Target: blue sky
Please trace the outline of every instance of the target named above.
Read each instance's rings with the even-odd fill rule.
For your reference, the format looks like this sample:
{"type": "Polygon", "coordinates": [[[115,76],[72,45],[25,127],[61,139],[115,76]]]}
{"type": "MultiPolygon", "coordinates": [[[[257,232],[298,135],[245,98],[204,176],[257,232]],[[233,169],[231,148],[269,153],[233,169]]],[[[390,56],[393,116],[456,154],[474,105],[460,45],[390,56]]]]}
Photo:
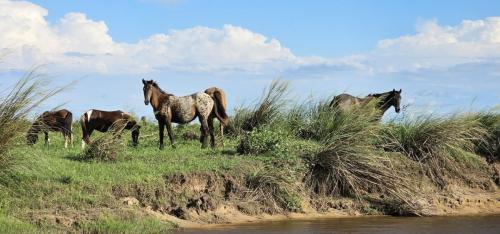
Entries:
{"type": "Polygon", "coordinates": [[[52,79],[52,86],[79,80],[72,89],[50,101],[44,109],[62,102],[77,115],[89,108],[121,109],[152,117],[150,108],[143,105],[140,78],[156,79],[164,89],[178,95],[186,95],[210,86],[220,86],[228,92],[230,107],[251,102],[273,78],[281,77],[292,82],[293,99],[302,99],[312,96],[318,98],[346,91],[358,95],[403,88],[403,103],[410,104],[413,113],[444,112],[474,108],[487,109],[499,104],[500,95],[500,1],[490,1],[261,1],[142,0],[130,1],[49,1],[13,2],[0,0],[0,29],[7,35],[0,35],[0,49],[7,55],[0,67],[0,84],[10,85],[19,74],[35,65],[43,65],[42,72],[52,79]]]}

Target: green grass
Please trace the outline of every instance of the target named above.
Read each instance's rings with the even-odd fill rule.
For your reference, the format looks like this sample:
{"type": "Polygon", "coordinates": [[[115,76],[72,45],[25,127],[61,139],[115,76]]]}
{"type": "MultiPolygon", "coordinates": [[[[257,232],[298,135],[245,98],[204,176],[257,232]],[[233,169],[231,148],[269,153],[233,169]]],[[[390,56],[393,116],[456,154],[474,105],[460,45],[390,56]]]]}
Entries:
{"type": "Polygon", "coordinates": [[[173,226],[172,224],[164,222],[154,218],[144,218],[140,219],[134,218],[130,218],[124,219],[111,216],[112,217],[100,217],[98,220],[86,223],[82,225],[81,229],[83,233],[118,233],[122,234],[147,233],[156,234],[165,233],[169,233],[173,226]]]}
{"type": "MultiPolygon", "coordinates": [[[[169,174],[203,172],[223,172],[247,163],[255,159],[236,156],[234,150],[236,141],[228,141],[226,149],[201,149],[199,141],[189,141],[181,140],[179,135],[183,132],[198,130],[198,126],[181,127],[176,133],[179,141],[176,149],[169,147],[162,151],[157,148],[157,132],[154,124],[144,128],[138,147],[127,146],[130,139],[129,131],[125,131],[123,138],[124,152],[116,161],[82,160],[80,144],[75,144],[74,148],[64,149],[62,135],[50,133],[51,142],[50,146],[44,146],[43,141],[31,146],[25,145],[21,135],[10,153],[13,157],[13,165],[0,176],[0,193],[4,199],[1,211],[10,216],[17,217],[22,220],[27,220],[44,215],[42,211],[55,212],[54,207],[64,210],[90,210],[101,207],[117,208],[121,206],[113,194],[113,187],[126,187],[132,184],[140,184],[144,186],[164,186],[163,177],[169,174]]],[[[80,138],[80,129],[74,126],[75,139],[80,138]]],[[[93,134],[92,140],[103,134],[93,134]]]]}

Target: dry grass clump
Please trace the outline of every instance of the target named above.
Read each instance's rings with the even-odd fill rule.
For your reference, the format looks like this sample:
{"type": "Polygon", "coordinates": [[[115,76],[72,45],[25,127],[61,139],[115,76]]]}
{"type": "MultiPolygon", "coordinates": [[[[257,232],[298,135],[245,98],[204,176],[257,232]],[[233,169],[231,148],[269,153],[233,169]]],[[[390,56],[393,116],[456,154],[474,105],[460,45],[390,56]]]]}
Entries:
{"type": "Polygon", "coordinates": [[[243,107],[237,110],[235,116],[227,127],[229,133],[238,134],[242,131],[251,131],[255,128],[263,125],[267,125],[271,124],[282,116],[282,112],[286,104],[286,96],[288,95],[289,83],[279,79],[277,80],[273,80],[270,86],[264,90],[263,95],[254,107],[247,108],[243,107]]]}
{"type": "Polygon", "coordinates": [[[301,201],[294,178],[287,176],[287,173],[281,171],[277,171],[276,169],[263,168],[251,174],[247,175],[246,180],[246,186],[249,190],[246,195],[247,199],[260,203],[265,210],[266,213],[277,213],[283,211],[293,211],[298,212],[301,208],[301,201]]]}
{"type": "Polygon", "coordinates": [[[34,72],[31,72],[21,79],[2,97],[0,97],[0,167],[4,167],[8,160],[8,152],[11,148],[15,139],[24,129],[27,125],[25,120],[29,112],[40,105],[44,101],[62,91],[65,88],[61,88],[45,91],[41,88],[44,84],[42,80],[35,76],[34,72]]]}
{"type": "Polygon", "coordinates": [[[384,152],[378,151],[373,143],[379,138],[380,125],[377,120],[378,112],[371,108],[355,108],[351,111],[340,112],[329,108],[321,103],[316,107],[317,111],[312,116],[310,128],[314,139],[321,141],[325,146],[324,150],[316,154],[304,157],[309,168],[305,177],[305,184],[315,193],[326,196],[342,196],[356,198],[360,200],[369,193],[381,193],[398,200],[413,207],[411,200],[414,193],[410,188],[410,181],[392,168],[388,157],[384,157],[384,152]]]}
{"type": "Polygon", "coordinates": [[[425,174],[438,186],[443,187],[447,185],[446,177],[464,178],[464,165],[474,163],[474,157],[467,159],[467,153],[474,152],[477,142],[483,142],[487,133],[477,117],[468,115],[459,115],[445,118],[434,117],[430,116],[404,120],[400,123],[394,123],[390,124],[383,130],[382,139],[384,149],[395,152],[399,152],[413,160],[422,164],[425,174]]]}
{"type": "Polygon", "coordinates": [[[119,155],[123,152],[124,148],[121,136],[125,128],[127,121],[123,120],[118,120],[111,126],[107,132],[103,134],[94,141],[91,142],[85,149],[83,153],[82,158],[88,160],[92,160],[113,161],[117,159],[119,155]]]}
{"type": "Polygon", "coordinates": [[[487,133],[486,139],[483,141],[478,141],[476,151],[480,155],[486,157],[489,162],[500,161],[500,114],[493,112],[488,112],[486,113],[480,113],[476,114],[478,119],[482,126],[486,129],[487,133]]]}

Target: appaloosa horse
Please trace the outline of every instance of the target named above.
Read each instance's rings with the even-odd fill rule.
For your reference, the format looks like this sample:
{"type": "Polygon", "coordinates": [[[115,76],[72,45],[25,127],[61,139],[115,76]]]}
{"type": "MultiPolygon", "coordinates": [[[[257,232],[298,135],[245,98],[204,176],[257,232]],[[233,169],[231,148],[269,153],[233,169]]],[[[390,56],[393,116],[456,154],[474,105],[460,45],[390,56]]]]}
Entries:
{"type": "Polygon", "coordinates": [[[341,94],[334,97],[330,104],[331,107],[337,108],[342,111],[346,111],[355,106],[366,106],[369,102],[375,101],[375,107],[381,111],[380,119],[384,113],[392,106],[394,106],[396,114],[400,112],[401,94],[402,90],[397,91],[394,89],[388,92],[377,94],[370,94],[364,98],[360,98],[347,94],[341,94]]]}
{"type": "Polygon", "coordinates": [[[134,147],[138,144],[138,139],[140,131],[141,126],[137,124],[136,120],[129,114],[122,111],[106,111],[91,109],[81,115],[80,122],[82,130],[82,148],[84,148],[86,144],[90,144],[90,136],[94,130],[101,132],[107,132],[114,123],[118,121],[122,121],[126,122],[124,128],[130,130],[134,147]]]}
{"type": "MultiPolygon", "coordinates": [[[[163,138],[164,136],[164,128],[166,127],[170,141],[173,147],[175,147],[172,129],[172,123],[178,123],[183,124],[191,122],[198,116],[201,126],[201,136],[202,148],[206,148],[208,145],[208,135],[210,131],[213,137],[213,122],[208,119],[213,119],[213,114],[217,117],[221,123],[226,123],[227,119],[225,111],[221,102],[220,98],[213,98],[208,94],[204,92],[199,92],[186,96],[179,97],[172,94],[167,93],[160,88],[157,83],[152,80],[147,81],[143,79],[142,81],[143,85],[144,101],[145,105],[151,104],[156,118],[158,121],[159,127],[160,149],[164,148],[163,138]],[[210,126],[208,122],[212,123],[210,126]]],[[[213,139],[211,147],[215,147],[215,142],[213,139]]],[[[219,93],[214,96],[221,96],[219,93]]]]}
{"type": "Polygon", "coordinates": [[[26,137],[28,146],[35,144],[38,139],[38,132],[43,131],[45,135],[45,144],[48,145],[50,140],[48,134],[49,131],[61,132],[63,134],[65,142],[64,147],[67,148],[70,141],[72,146],[72,113],[65,109],[54,111],[47,111],[45,112],[37,118],[28,131],[26,137]]]}

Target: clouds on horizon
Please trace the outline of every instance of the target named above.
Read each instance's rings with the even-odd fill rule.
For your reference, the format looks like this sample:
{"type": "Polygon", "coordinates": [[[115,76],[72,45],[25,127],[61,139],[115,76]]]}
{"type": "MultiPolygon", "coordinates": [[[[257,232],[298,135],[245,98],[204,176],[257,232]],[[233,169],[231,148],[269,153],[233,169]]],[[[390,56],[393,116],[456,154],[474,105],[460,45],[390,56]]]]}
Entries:
{"type": "Polygon", "coordinates": [[[46,64],[56,70],[82,71],[103,74],[142,74],[161,70],[214,73],[219,72],[278,73],[286,71],[359,71],[367,74],[380,73],[411,72],[429,69],[447,69],[462,64],[500,63],[500,17],[492,17],[480,20],[463,20],[458,26],[443,26],[434,21],[427,21],[418,26],[415,34],[379,41],[377,47],[366,53],[340,58],[330,58],[296,55],[277,40],[238,26],[226,25],[219,29],[200,26],[151,35],[135,43],[126,43],[114,41],[105,22],[90,19],[83,13],[70,12],[55,22],[48,22],[45,18],[48,14],[47,9],[29,2],[1,0],[0,7],[0,53],[4,56],[6,69],[25,69],[37,64],[46,64]]]}
{"type": "Polygon", "coordinates": [[[269,39],[263,35],[244,28],[225,24],[221,30],[201,26],[152,35],[135,43],[126,43],[114,41],[105,22],[89,19],[85,14],[72,12],[68,13],[54,23],[48,22],[45,18],[49,12],[42,7],[28,2],[0,1],[0,29],[3,33],[0,36],[1,53],[6,55],[4,63],[7,69],[24,69],[35,64],[45,64],[57,71],[82,71],[103,74],[136,74],[147,73],[161,70],[203,72],[239,72],[260,73],[268,71],[279,71],[317,65],[357,69],[361,68],[358,64],[343,60],[335,61],[327,58],[297,56],[275,39],[269,39]]]}

